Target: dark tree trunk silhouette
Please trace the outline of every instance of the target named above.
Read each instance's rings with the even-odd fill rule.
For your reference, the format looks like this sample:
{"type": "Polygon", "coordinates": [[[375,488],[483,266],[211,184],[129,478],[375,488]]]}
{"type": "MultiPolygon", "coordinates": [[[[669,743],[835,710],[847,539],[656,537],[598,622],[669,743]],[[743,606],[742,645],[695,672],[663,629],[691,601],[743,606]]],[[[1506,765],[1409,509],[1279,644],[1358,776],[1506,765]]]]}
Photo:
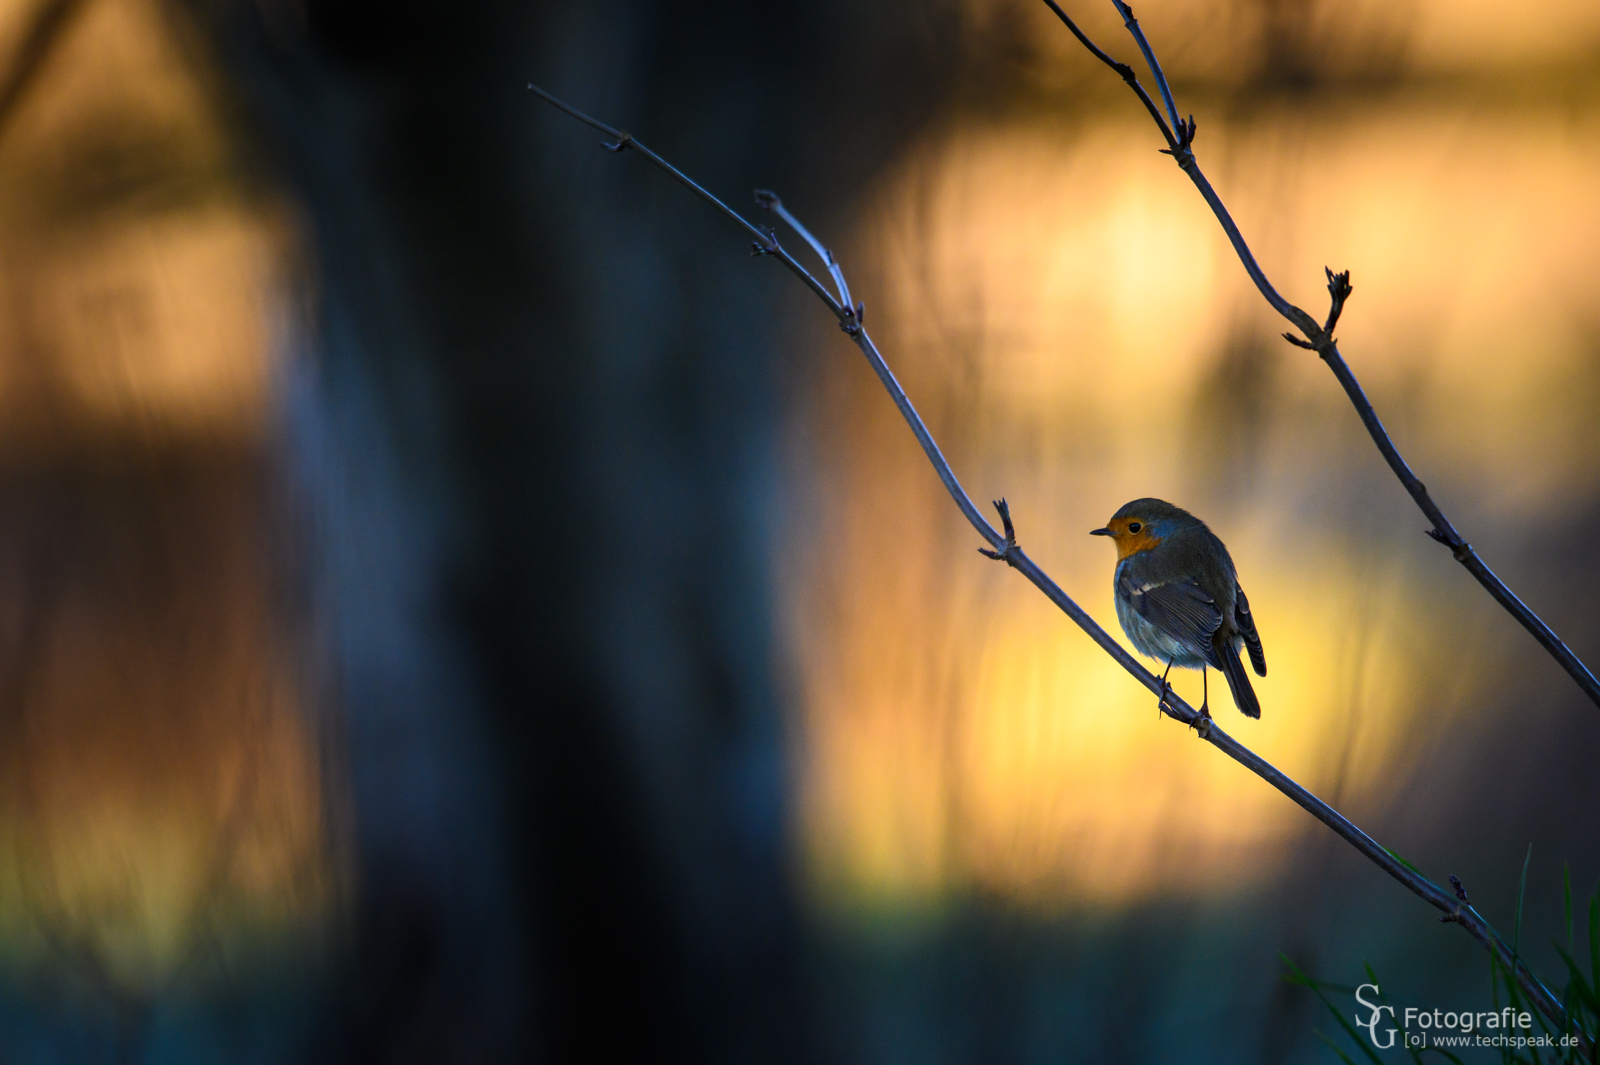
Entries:
{"type": "Polygon", "coordinates": [[[808,1058],[799,928],[785,798],[764,527],[774,483],[780,337],[771,325],[782,285],[740,254],[703,255],[718,221],[672,207],[651,173],[615,167],[523,89],[535,71],[654,131],[725,189],[801,175],[823,213],[866,176],[933,101],[914,48],[878,48],[871,35],[904,30],[845,5],[471,3],[444,7],[311,1],[301,14],[288,4],[229,7],[212,22],[267,156],[305,203],[314,242],[315,307],[292,410],[307,484],[317,505],[359,865],[356,939],[326,1031],[335,1059],[480,1061],[532,1053],[551,1060],[800,1061],[808,1058]],[[899,67],[852,63],[866,49],[901,56],[899,67]]]}

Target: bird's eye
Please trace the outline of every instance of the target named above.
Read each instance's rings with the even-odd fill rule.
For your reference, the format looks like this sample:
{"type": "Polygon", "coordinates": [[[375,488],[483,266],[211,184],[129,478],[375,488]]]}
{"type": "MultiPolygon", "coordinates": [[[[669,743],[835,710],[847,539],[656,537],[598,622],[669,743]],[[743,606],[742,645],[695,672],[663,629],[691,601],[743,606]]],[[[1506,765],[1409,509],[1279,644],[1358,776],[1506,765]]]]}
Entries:
{"type": "Polygon", "coordinates": [[[1128,528],[1129,533],[1137,534],[1141,530],[1142,526],[1140,522],[1134,521],[1129,523],[1128,528]]]}

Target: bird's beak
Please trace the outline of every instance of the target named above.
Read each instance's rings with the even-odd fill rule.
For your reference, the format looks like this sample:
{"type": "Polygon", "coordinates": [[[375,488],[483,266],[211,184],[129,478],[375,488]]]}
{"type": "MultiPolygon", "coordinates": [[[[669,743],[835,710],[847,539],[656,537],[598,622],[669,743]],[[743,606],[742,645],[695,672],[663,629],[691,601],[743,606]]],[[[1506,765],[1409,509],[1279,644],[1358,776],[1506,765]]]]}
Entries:
{"type": "Polygon", "coordinates": [[[1112,530],[1108,528],[1100,528],[1091,531],[1089,535],[1106,536],[1110,536],[1114,535],[1112,530]]]}

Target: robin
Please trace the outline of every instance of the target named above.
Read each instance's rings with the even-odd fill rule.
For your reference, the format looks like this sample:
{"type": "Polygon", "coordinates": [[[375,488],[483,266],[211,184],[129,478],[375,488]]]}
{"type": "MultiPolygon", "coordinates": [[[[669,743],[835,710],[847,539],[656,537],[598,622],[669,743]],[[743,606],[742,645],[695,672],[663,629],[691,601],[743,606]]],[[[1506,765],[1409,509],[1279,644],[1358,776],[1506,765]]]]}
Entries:
{"type": "MultiPolygon", "coordinates": [[[[1226,678],[1237,706],[1247,717],[1260,718],[1261,709],[1239,656],[1241,646],[1247,649],[1256,674],[1266,676],[1264,653],[1246,597],[1226,547],[1199,518],[1158,498],[1142,498],[1123,505],[1105,526],[1090,533],[1112,537],[1119,554],[1114,576],[1114,594],[1118,619],[1137,651],[1168,664],[1162,676],[1161,704],[1165,703],[1168,675],[1173,666],[1201,669],[1204,687],[1207,666],[1220,670],[1226,678]]],[[[1209,729],[1208,693],[1203,699],[1199,722],[1203,736],[1209,729]]]]}

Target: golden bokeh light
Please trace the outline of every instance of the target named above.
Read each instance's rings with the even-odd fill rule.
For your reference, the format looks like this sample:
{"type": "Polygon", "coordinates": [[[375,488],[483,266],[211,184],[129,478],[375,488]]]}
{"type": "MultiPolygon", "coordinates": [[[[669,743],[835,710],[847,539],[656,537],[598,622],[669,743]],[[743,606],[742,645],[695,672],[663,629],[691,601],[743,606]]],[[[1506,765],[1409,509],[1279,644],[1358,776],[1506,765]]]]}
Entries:
{"type": "Polygon", "coordinates": [[[292,235],[288,211],[248,173],[215,76],[179,10],[152,0],[81,0],[51,22],[42,4],[8,4],[0,18],[0,62],[18,85],[0,115],[0,471],[0,655],[9,663],[0,738],[0,968],[7,978],[53,972],[122,998],[154,996],[180,982],[202,989],[254,956],[286,957],[310,948],[333,899],[333,854],[306,619],[299,611],[294,530],[272,441],[273,385],[289,319],[292,235]]]}
{"type": "Polygon", "coordinates": [[[164,6],[145,0],[86,0],[71,8],[0,126],[0,226],[6,235],[6,298],[0,304],[0,438],[12,450],[55,446],[84,432],[202,433],[214,439],[259,441],[268,408],[273,344],[282,330],[288,231],[281,209],[252,189],[227,133],[215,87],[164,6]]]}
{"type": "MultiPolygon", "coordinates": [[[[1587,0],[1561,0],[1513,8],[1487,0],[1411,0],[1402,4],[1380,0],[1144,0],[1133,8],[1168,74],[1181,83],[1235,84],[1260,75],[1264,66],[1307,64],[1339,78],[1441,77],[1466,80],[1505,75],[1542,77],[1591,64],[1600,43],[1600,8],[1587,0]]],[[[966,0],[961,9],[973,27],[982,30],[1004,25],[1023,26],[1028,44],[1042,59],[1036,76],[1050,83],[1066,77],[1083,52],[1048,9],[1037,0],[966,0]]],[[[1109,0],[1079,0],[1061,6],[1099,46],[1124,61],[1136,62],[1138,51],[1109,0]]]]}
{"type": "MultiPolygon", "coordinates": [[[[1407,568],[1421,526],[1324,366],[1275,337],[1285,326],[1266,311],[1196,189],[1157,151],[1155,132],[1133,106],[1127,115],[1066,125],[1054,116],[949,124],[918,144],[858,212],[869,237],[845,254],[879,285],[874,333],[975,500],[1008,496],[1028,552],[1120,640],[1110,593],[1114,553],[1086,535],[1126,500],[1153,494],[1193,508],[1228,541],[1262,631],[1271,673],[1258,683],[1264,719],[1243,720],[1216,675],[1210,689],[1220,725],[1315,792],[1360,808],[1380,807],[1406,773],[1410,731],[1425,708],[1437,728],[1498,660],[1479,625],[1449,632],[1483,606],[1466,577],[1407,568]],[[1450,623],[1419,626],[1411,618],[1445,604],[1450,623]],[[1320,511],[1332,484],[1356,502],[1320,511]]],[[[845,371],[851,384],[825,383],[818,407],[826,510],[799,533],[787,569],[805,683],[807,771],[801,793],[817,880],[836,896],[916,903],[971,886],[1043,906],[1122,902],[1166,890],[1236,890],[1279,873],[1305,815],[1258,778],[1157,717],[1153,700],[1026,583],[975,556],[976,544],[888,403],[858,366],[845,371]]],[[[1544,119],[1463,111],[1426,98],[1331,114],[1287,107],[1201,123],[1200,158],[1268,271],[1294,302],[1323,312],[1322,265],[1353,269],[1356,290],[1340,330],[1343,350],[1409,457],[1450,500],[1487,522],[1553,507],[1600,468],[1592,415],[1600,395],[1600,205],[1593,114],[1544,119]]],[[[1185,672],[1175,687],[1198,705],[1199,675],[1185,672]]]]}

